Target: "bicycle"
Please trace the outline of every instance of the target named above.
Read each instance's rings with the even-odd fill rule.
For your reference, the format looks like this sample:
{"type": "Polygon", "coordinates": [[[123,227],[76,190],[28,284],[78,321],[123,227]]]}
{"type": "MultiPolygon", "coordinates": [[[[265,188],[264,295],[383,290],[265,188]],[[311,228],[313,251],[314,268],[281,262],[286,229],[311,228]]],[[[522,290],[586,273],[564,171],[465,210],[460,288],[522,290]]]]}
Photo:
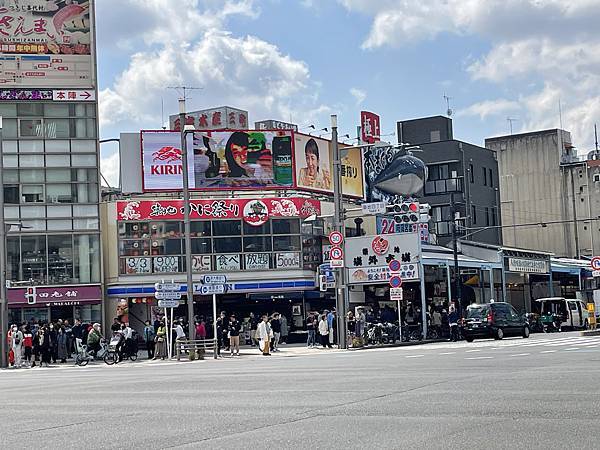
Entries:
{"type": "Polygon", "coordinates": [[[78,366],[83,367],[87,366],[90,361],[99,360],[103,360],[105,355],[108,350],[108,346],[105,339],[100,340],[100,349],[95,354],[93,350],[89,349],[87,345],[83,344],[81,339],[76,338],[76,346],[77,354],[75,360],[75,364],[78,366]]]}

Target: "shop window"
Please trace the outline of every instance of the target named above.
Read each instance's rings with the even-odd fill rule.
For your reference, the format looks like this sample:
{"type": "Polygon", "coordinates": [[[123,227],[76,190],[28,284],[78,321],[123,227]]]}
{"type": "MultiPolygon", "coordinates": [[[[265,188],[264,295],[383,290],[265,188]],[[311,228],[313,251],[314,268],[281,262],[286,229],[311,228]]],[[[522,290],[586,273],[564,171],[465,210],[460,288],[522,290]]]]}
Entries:
{"type": "Polygon", "coordinates": [[[157,240],[152,240],[151,249],[151,255],[180,255],[183,253],[182,244],[182,239],[159,239],[157,240]]]}
{"type": "Polygon", "coordinates": [[[243,227],[243,231],[244,235],[268,235],[271,233],[271,229],[270,222],[267,222],[262,225],[258,226],[253,226],[248,224],[244,222],[243,227]]]}
{"type": "Polygon", "coordinates": [[[101,304],[96,304],[94,305],[83,305],[75,307],[75,318],[81,319],[83,323],[89,323],[102,322],[101,315],[101,304]]]}
{"type": "Polygon", "coordinates": [[[150,237],[150,228],[148,222],[138,222],[134,223],[119,223],[119,236],[126,239],[145,239],[150,237]]]}
{"type": "Polygon", "coordinates": [[[297,219],[273,219],[272,222],[273,234],[300,234],[300,221],[297,219]]]}
{"type": "Polygon", "coordinates": [[[212,243],[210,238],[191,238],[191,244],[192,254],[208,254],[212,253],[212,243]]]}
{"type": "Polygon", "coordinates": [[[271,236],[251,237],[244,237],[244,252],[254,253],[259,252],[267,252],[271,251],[271,236]]]}
{"type": "Polygon", "coordinates": [[[301,249],[300,236],[273,236],[273,251],[300,251],[301,249]]]}
{"type": "Polygon", "coordinates": [[[213,239],[214,252],[219,254],[222,253],[232,253],[241,252],[242,248],[241,242],[241,238],[229,237],[231,238],[217,238],[213,239]]]}
{"type": "Polygon", "coordinates": [[[211,236],[211,221],[195,221],[190,223],[190,237],[196,237],[211,236]]]}
{"type": "Polygon", "coordinates": [[[221,220],[212,222],[213,232],[213,236],[239,236],[241,233],[241,221],[237,220],[221,220]]]}
{"type": "Polygon", "coordinates": [[[44,283],[46,280],[47,271],[46,270],[47,261],[46,244],[46,238],[45,234],[40,236],[22,236],[21,241],[21,249],[22,253],[21,260],[21,277],[25,280],[32,279],[40,283],[44,283]]]}
{"type": "Polygon", "coordinates": [[[48,235],[48,282],[51,284],[65,284],[72,283],[73,279],[73,250],[72,235],[48,235]]]}
{"type": "Polygon", "coordinates": [[[34,319],[41,323],[47,323],[50,318],[48,308],[23,308],[23,321],[29,323],[34,319]]]}
{"type": "Polygon", "coordinates": [[[151,233],[153,238],[177,238],[182,236],[182,232],[181,230],[183,225],[182,222],[176,221],[167,221],[163,222],[153,222],[151,225],[151,233]]]}
{"type": "Polygon", "coordinates": [[[182,257],[176,256],[163,256],[152,258],[153,262],[153,273],[174,273],[181,272],[183,268],[180,266],[182,257]]]}
{"type": "Polygon", "coordinates": [[[121,256],[150,256],[150,245],[148,240],[120,240],[119,243],[119,250],[121,256]]]}

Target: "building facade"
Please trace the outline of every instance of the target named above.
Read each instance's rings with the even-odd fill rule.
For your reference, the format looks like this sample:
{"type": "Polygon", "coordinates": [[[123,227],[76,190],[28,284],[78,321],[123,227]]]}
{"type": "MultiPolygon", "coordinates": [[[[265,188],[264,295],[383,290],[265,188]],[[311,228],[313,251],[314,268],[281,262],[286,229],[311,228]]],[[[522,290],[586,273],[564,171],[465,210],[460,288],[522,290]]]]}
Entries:
{"type": "Polygon", "coordinates": [[[99,216],[99,174],[97,92],[95,57],[94,2],[77,2],[73,5],[58,6],[58,10],[48,9],[49,1],[32,1],[7,13],[26,27],[35,21],[41,25],[29,34],[22,34],[17,27],[0,36],[1,61],[0,68],[0,114],[4,120],[2,132],[4,221],[12,224],[6,237],[9,320],[13,322],[81,318],[87,321],[101,321],[102,273],[99,216]],[[68,29],[55,29],[53,18],[58,13],[72,21],[68,29]],[[35,303],[28,303],[24,296],[26,286],[36,286],[37,292],[35,303]]]}
{"type": "Polygon", "coordinates": [[[456,209],[460,214],[458,236],[464,238],[490,244],[498,244],[503,241],[500,230],[501,218],[499,211],[499,190],[498,167],[495,151],[453,139],[452,119],[440,116],[397,122],[399,142],[420,146],[420,151],[414,155],[426,162],[428,169],[428,178],[425,185],[423,202],[431,205],[432,230],[437,236],[439,245],[445,246],[451,244],[452,196],[456,204],[456,209]]]}

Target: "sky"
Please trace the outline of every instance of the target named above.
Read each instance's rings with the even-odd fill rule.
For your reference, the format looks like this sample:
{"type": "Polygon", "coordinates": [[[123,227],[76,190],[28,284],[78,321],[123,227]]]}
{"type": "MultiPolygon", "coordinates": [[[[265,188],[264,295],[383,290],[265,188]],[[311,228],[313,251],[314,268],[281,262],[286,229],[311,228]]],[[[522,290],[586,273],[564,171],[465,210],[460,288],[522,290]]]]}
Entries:
{"type": "MultiPolygon", "coordinates": [[[[248,110],[250,123],[265,119],[292,121],[302,128],[312,124],[318,129],[330,126],[330,114],[338,115],[339,134],[355,136],[361,110],[373,111],[381,116],[382,140],[398,142],[394,133],[397,120],[447,114],[446,96],[450,98],[455,138],[483,146],[485,137],[509,134],[509,118],[514,133],[561,127],[572,133],[573,143],[581,155],[594,147],[594,123],[600,120],[600,15],[600,0],[100,0],[96,4],[99,95],[101,139],[118,137],[119,133],[161,128],[178,109],[179,85],[197,88],[188,92],[187,107],[189,111],[226,105],[248,110]]],[[[113,187],[118,181],[118,148],[113,144],[103,144],[101,170],[113,187]]]]}

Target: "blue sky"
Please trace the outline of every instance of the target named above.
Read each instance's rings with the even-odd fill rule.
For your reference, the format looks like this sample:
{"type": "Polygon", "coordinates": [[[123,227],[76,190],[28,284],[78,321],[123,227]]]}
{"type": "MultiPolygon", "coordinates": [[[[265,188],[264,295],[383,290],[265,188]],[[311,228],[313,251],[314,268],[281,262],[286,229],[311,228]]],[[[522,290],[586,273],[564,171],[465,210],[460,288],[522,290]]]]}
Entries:
{"type": "MultiPolygon", "coordinates": [[[[119,132],[161,127],[161,103],[166,114],[177,112],[177,92],[166,87],[180,85],[203,87],[190,95],[188,110],[227,105],[249,110],[251,122],[269,118],[328,127],[330,114],[338,114],[340,133],[354,135],[361,108],[381,114],[383,134],[394,133],[396,120],[446,113],[445,94],[451,97],[455,137],[481,145],[486,137],[508,133],[507,117],[514,118],[513,127],[516,132],[559,126],[559,101],[561,102],[563,127],[573,133],[573,143],[582,153],[593,145],[593,125],[600,116],[600,44],[595,25],[600,22],[600,0],[579,0],[575,3],[553,0],[300,0],[102,0],[97,2],[99,83],[102,138],[117,137],[119,132]]],[[[118,160],[114,145],[103,147],[103,173],[112,183],[117,181],[118,160]]],[[[392,134],[383,139],[396,142],[392,134]]]]}

